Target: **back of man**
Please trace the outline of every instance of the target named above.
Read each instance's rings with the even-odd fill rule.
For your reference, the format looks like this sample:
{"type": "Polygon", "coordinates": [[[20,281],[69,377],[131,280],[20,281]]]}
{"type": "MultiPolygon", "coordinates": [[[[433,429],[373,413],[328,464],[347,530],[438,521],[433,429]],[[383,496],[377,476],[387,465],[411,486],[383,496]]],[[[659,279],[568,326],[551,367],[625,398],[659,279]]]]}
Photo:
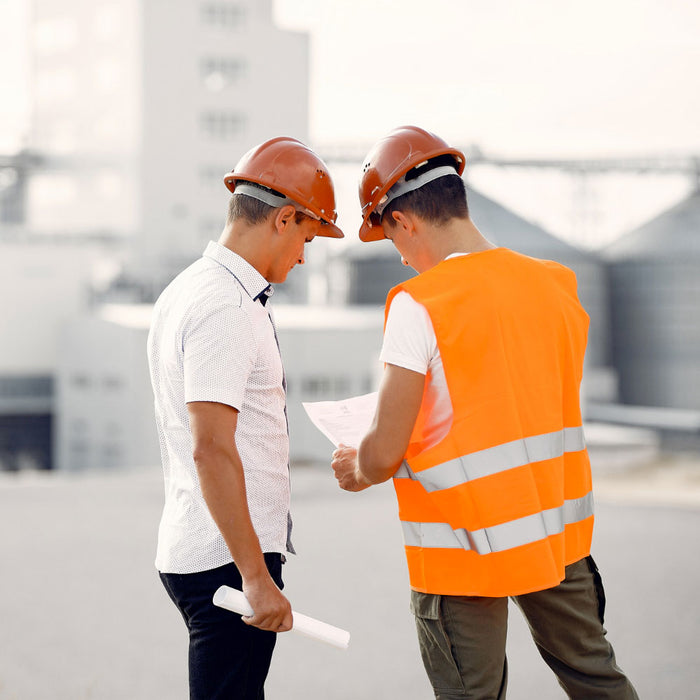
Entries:
{"type": "Polygon", "coordinates": [[[359,237],[366,241],[390,238],[404,260],[421,274],[389,292],[382,361],[386,364],[375,419],[358,452],[343,447],[334,453],[333,467],[342,488],[358,490],[393,477],[398,500],[421,653],[437,698],[504,698],[507,684],[506,640],[508,596],[512,596],[526,615],[539,651],[571,698],[636,698],[636,692],[618,667],[603,628],[604,597],[598,571],[589,555],[593,520],[590,471],[578,403],[589,319],[577,299],[574,273],[555,263],[531,259],[489,243],[470,220],[461,176],[465,156],[434,135],[414,127],[401,127],[379,142],[366,160],[359,190],[364,218],[359,237]]]}
{"type": "MultiPolygon", "coordinates": [[[[391,337],[402,319],[393,317],[392,300],[402,289],[427,310],[430,325],[420,333],[435,333],[437,349],[425,368],[427,392],[450,404],[450,429],[437,445],[426,445],[420,435],[413,436],[406,452],[406,469],[412,478],[394,478],[405,533],[412,589],[436,594],[508,596],[556,586],[564,576],[564,566],[589,554],[593,521],[590,470],[582,436],[578,397],[588,320],[576,297],[573,273],[554,263],[534,260],[500,247],[447,259],[389,293],[389,318],[382,361],[406,366],[391,337]],[[446,386],[437,386],[427,368],[439,356],[446,386]],[[441,513],[445,527],[438,533],[436,509],[441,513]],[[456,548],[462,532],[469,542],[456,548]],[[417,481],[423,488],[418,491],[410,481],[417,481]]],[[[429,433],[433,410],[426,406],[419,414],[429,433]]]]}

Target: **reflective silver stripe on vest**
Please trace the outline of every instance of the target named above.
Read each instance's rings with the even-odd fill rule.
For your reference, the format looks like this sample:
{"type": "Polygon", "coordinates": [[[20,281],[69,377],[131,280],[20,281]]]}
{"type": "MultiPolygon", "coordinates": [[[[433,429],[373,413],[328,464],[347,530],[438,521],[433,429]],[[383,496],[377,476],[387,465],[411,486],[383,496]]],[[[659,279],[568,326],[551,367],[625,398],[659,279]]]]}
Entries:
{"type": "Polygon", "coordinates": [[[415,473],[405,460],[393,478],[405,478],[418,479],[428,492],[451,488],[460,484],[528,464],[559,457],[568,452],[577,452],[585,449],[585,441],[582,427],[575,427],[535,436],[528,437],[499,445],[459,457],[415,473]]]}
{"type": "Polygon", "coordinates": [[[565,525],[579,522],[593,515],[594,508],[592,491],[578,499],[566,500],[562,506],[494,526],[472,531],[461,528],[454,531],[448,523],[401,522],[405,545],[424,548],[443,548],[472,550],[480,554],[498,552],[535,542],[564,531],[565,525]]]}

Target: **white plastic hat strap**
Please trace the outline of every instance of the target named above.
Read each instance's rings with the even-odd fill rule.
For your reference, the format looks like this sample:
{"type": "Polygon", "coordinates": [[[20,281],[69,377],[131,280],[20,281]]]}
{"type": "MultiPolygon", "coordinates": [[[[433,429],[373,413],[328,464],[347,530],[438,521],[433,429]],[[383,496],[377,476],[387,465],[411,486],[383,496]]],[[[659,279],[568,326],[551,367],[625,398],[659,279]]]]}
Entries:
{"type": "Polygon", "coordinates": [[[423,173],[413,179],[406,181],[405,175],[393,185],[376,206],[375,211],[380,217],[387,205],[393,200],[402,195],[420,188],[427,183],[444,176],[458,174],[454,166],[446,165],[434,168],[423,173]]]}
{"type": "Polygon", "coordinates": [[[235,186],[234,194],[240,194],[254,198],[273,207],[278,208],[290,204],[296,208],[298,205],[291,199],[283,195],[276,194],[270,190],[259,187],[248,183],[244,181],[239,181],[235,186]]]}

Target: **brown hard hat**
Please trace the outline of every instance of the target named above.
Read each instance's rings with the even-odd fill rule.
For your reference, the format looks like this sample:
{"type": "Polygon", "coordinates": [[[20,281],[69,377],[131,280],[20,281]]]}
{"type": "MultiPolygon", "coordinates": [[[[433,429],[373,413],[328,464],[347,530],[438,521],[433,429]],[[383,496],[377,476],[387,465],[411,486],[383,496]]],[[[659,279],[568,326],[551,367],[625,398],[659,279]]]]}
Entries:
{"type": "Polygon", "coordinates": [[[460,150],[450,147],[443,139],[432,133],[415,126],[403,126],[395,129],[377,142],[365,159],[359,185],[359,195],[363,219],[359,234],[361,241],[375,241],[385,238],[383,228],[379,222],[376,210],[382,204],[386,205],[388,192],[404,175],[415,167],[440,156],[448,155],[454,158],[454,171],[460,175],[464,172],[465,156],[460,150]]]}
{"type": "MultiPolygon", "coordinates": [[[[237,185],[251,182],[285,195],[309,214],[325,223],[318,235],[342,239],[343,233],[335,224],[337,217],[333,182],[325,164],[312,150],[298,140],[288,137],[276,137],[256,146],[244,154],[232,171],[225,175],[224,181],[230,192],[235,192],[237,185]]],[[[284,204],[283,199],[277,206],[284,204]]]]}

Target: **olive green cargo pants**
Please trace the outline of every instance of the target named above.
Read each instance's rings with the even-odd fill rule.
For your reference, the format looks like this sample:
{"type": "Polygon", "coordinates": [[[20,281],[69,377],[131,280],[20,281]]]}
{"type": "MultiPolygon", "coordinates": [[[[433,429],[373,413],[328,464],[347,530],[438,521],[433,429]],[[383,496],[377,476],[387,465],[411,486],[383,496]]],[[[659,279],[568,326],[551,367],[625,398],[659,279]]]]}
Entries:
{"type": "MultiPolygon", "coordinates": [[[[564,581],[556,587],[515,597],[514,601],[524,614],[539,652],[553,671],[569,697],[581,700],[637,700],[638,696],[630,682],[616,664],[614,652],[606,638],[603,623],[605,596],[597,567],[590,556],[566,567],[564,581]]],[[[411,609],[415,616],[423,662],[438,700],[471,698],[481,700],[503,700],[506,696],[507,677],[506,642],[508,598],[433,595],[411,591],[411,609]]]]}

